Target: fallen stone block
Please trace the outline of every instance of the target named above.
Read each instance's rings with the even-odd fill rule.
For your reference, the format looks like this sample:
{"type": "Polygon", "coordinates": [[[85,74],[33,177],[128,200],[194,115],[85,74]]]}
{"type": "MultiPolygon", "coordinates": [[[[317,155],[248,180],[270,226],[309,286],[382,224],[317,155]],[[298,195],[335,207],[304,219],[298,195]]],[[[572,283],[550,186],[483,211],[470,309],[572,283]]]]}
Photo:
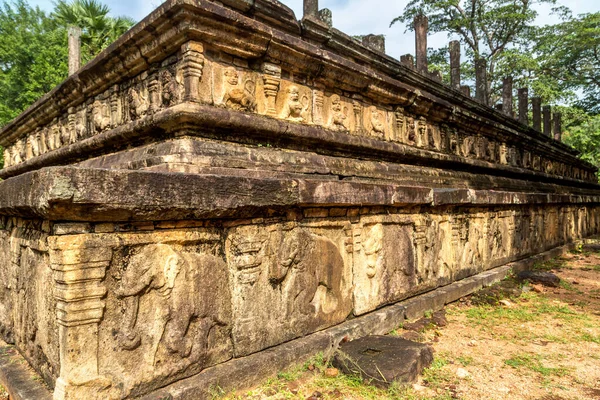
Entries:
{"type": "Polygon", "coordinates": [[[359,376],[367,383],[380,388],[387,388],[394,382],[405,384],[414,383],[425,368],[432,364],[433,358],[433,350],[430,346],[391,336],[368,336],[360,339],[342,344],[333,359],[333,365],[347,375],[359,376]]]}

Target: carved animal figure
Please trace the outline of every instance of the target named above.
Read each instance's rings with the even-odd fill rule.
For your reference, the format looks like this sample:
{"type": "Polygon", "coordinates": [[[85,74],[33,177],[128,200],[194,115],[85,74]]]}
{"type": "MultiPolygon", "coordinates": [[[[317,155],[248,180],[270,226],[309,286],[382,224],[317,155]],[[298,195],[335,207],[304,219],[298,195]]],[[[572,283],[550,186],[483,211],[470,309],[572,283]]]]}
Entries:
{"type": "Polygon", "coordinates": [[[314,235],[302,228],[297,228],[285,234],[279,246],[277,256],[270,269],[269,276],[271,283],[281,285],[283,293],[285,293],[287,308],[287,317],[302,315],[313,315],[320,312],[327,314],[336,309],[338,300],[342,298],[342,283],[344,267],[344,262],[337,246],[329,239],[325,237],[314,235]]]}
{"type": "Polygon", "coordinates": [[[155,337],[155,355],[161,345],[171,354],[177,354],[183,358],[189,357],[194,346],[206,346],[206,339],[211,329],[217,325],[225,325],[221,317],[221,311],[212,291],[219,289],[211,280],[218,281],[219,271],[227,271],[223,260],[211,255],[177,251],[169,245],[157,244],[147,246],[139,253],[133,256],[122,276],[116,295],[124,302],[125,308],[121,333],[118,338],[121,347],[131,351],[141,345],[142,337],[136,329],[141,297],[156,290],[158,302],[154,306],[166,308],[166,312],[162,321],[162,333],[155,337]],[[190,333],[193,321],[197,322],[198,330],[196,336],[190,333]],[[211,277],[202,272],[217,271],[211,277]]]}
{"type": "Polygon", "coordinates": [[[238,88],[239,80],[238,72],[233,68],[228,68],[224,73],[227,82],[230,88],[226,93],[223,100],[227,107],[237,110],[248,111],[255,111],[256,107],[255,90],[255,84],[253,81],[249,80],[245,82],[244,88],[238,88]]]}

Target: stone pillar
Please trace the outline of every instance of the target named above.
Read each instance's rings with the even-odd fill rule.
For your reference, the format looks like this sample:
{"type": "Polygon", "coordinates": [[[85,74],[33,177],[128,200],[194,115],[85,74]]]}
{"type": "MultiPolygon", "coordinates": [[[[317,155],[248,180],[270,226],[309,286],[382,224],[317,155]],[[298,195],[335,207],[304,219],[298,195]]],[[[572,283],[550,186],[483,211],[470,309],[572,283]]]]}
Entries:
{"type": "Polygon", "coordinates": [[[534,97],[531,99],[532,103],[533,126],[533,127],[536,131],[541,132],[542,132],[542,113],[541,104],[542,102],[540,97],[534,97]]]}
{"type": "Polygon", "coordinates": [[[415,69],[415,62],[414,58],[411,54],[401,55],[400,60],[401,64],[413,70],[415,69]]]}
{"type": "Polygon", "coordinates": [[[161,107],[161,98],[159,76],[157,72],[154,72],[150,77],[148,81],[148,87],[150,103],[150,108],[153,113],[159,111],[161,107]]]}
{"type": "Polygon", "coordinates": [[[543,107],[543,133],[545,136],[552,137],[552,115],[551,106],[547,105],[543,107]]]}
{"type": "Polygon", "coordinates": [[[261,69],[263,73],[264,91],[266,99],[266,114],[272,116],[276,116],[277,112],[276,107],[276,98],[280,88],[281,78],[281,68],[279,65],[268,63],[263,63],[261,69]]]}
{"type": "Polygon", "coordinates": [[[461,56],[461,49],[459,41],[450,41],[450,76],[451,86],[453,89],[460,90],[461,82],[460,62],[461,56]]]}
{"type": "Polygon", "coordinates": [[[554,139],[558,141],[561,141],[562,137],[562,114],[560,113],[554,113],[553,124],[554,128],[553,131],[554,135],[554,139]]]}
{"type": "Polygon", "coordinates": [[[428,69],[427,52],[428,17],[421,15],[417,15],[414,19],[415,38],[416,44],[416,67],[417,71],[423,73],[427,73],[428,69]]]}
{"type": "Polygon", "coordinates": [[[111,88],[110,103],[110,115],[111,125],[114,129],[119,126],[121,122],[119,110],[120,110],[120,98],[119,100],[120,90],[119,85],[115,85],[111,88]]]}
{"type": "Polygon", "coordinates": [[[502,93],[503,103],[503,113],[509,116],[513,116],[513,77],[505,77],[503,81],[503,89],[502,93]]]}
{"type": "Polygon", "coordinates": [[[104,314],[106,290],[104,279],[112,257],[111,248],[88,247],[85,239],[87,235],[69,235],[49,237],[50,253],[50,263],[54,273],[57,318],[59,327],[60,376],[56,383],[54,400],[97,399],[110,398],[111,381],[107,378],[100,376],[98,368],[99,326],[104,314]]]}
{"type": "Polygon", "coordinates": [[[467,85],[462,85],[460,88],[460,90],[465,96],[470,98],[471,96],[471,88],[467,85]]]}
{"type": "Polygon", "coordinates": [[[324,123],[323,117],[324,105],[324,92],[321,90],[313,90],[313,123],[317,125],[323,125],[324,123]]]}
{"type": "Polygon", "coordinates": [[[304,11],[304,16],[305,18],[310,16],[313,17],[318,18],[319,8],[318,0],[305,0],[303,1],[304,11]]]}
{"type": "Polygon", "coordinates": [[[202,43],[191,41],[184,44],[181,49],[182,55],[182,61],[181,66],[184,83],[184,101],[193,102],[199,102],[200,100],[199,87],[202,76],[204,64],[204,58],[203,54],[204,50],[202,43]]]}
{"type": "Polygon", "coordinates": [[[68,72],[69,76],[73,75],[80,69],[81,65],[81,40],[82,28],[74,26],[68,26],[68,72]]]}
{"type": "Polygon", "coordinates": [[[529,124],[528,115],[528,88],[519,88],[518,91],[518,119],[522,124],[527,125],[529,124]]]}
{"type": "Polygon", "coordinates": [[[487,84],[487,63],[485,59],[480,58],[475,60],[476,86],[476,97],[477,101],[484,105],[488,105],[487,84]]]}

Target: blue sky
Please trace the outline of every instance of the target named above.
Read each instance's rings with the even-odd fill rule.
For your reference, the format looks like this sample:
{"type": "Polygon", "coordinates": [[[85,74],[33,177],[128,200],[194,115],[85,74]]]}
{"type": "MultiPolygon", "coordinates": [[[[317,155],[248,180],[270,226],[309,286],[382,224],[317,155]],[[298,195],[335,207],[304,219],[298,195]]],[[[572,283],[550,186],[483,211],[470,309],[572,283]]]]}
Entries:
{"type": "MultiPolygon", "coordinates": [[[[403,54],[410,53],[414,54],[414,37],[412,33],[404,33],[405,28],[398,24],[389,29],[389,23],[395,16],[400,15],[404,7],[410,0],[320,0],[319,4],[321,8],[328,8],[332,10],[334,27],[350,35],[360,35],[372,33],[386,35],[386,53],[396,58],[403,54]]],[[[160,0],[101,0],[110,7],[113,15],[126,15],[140,21],[163,1],[160,0]]],[[[600,11],[600,2],[596,0],[559,0],[559,4],[568,6],[576,14],[600,11]]],[[[550,6],[539,7],[539,15],[537,23],[541,25],[556,22],[550,14],[550,6]]],[[[448,38],[446,34],[439,34],[429,38],[429,47],[440,48],[453,38],[448,38]]],[[[293,9],[298,19],[302,17],[302,0],[282,0],[282,2],[293,9]]],[[[51,10],[54,6],[51,0],[27,0],[32,5],[37,5],[47,10],[51,10]]]]}

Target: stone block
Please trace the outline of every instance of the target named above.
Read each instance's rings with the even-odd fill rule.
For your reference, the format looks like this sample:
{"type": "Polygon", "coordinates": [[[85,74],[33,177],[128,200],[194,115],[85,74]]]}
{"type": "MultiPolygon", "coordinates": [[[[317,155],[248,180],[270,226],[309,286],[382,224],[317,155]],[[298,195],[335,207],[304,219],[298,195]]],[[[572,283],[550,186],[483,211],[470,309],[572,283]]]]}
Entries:
{"type": "Polygon", "coordinates": [[[430,366],[433,361],[433,350],[429,345],[409,341],[401,338],[390,336],[368,336],[360,339],[341,344],[333,359],[333,365],[338,368],[345,374],[360,377],[368,384],[384,389],[389,388],[393,383],[404,384],[415,383],[424,369],[430,366]]]}

